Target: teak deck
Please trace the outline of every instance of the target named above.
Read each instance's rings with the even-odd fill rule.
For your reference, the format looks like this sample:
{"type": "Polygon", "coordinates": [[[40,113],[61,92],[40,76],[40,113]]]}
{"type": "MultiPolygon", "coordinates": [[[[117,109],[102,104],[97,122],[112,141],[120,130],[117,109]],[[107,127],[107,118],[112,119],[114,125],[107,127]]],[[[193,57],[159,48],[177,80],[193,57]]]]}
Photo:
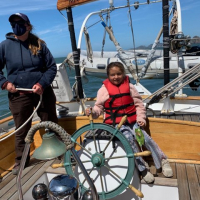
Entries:
{"type": "MultiPolygon", "coordinates": [[[[151,161],[149,162],[150,170],[154,175],[155,179],[154,185],[158,185],[176,187],[178,187],[179,196],[179,200],[200,200],[200,165],[194,164],[172,163],[171,164],[174,174],[173,178],[164,178],[161,172],[157,171],[151,161]]],[[[29,167],[28,167],[23,170],[22,185],[23,185],[22,189],[24,193],[33,185],[38,178],[42,176],[45,172],[56,173],[65,173],[64,168],[54,169],[50,167],[53,163],[58,163],[62,161],[58,160],[53,160],[45,162],[38,161],[32,159],[29,167]]],[[[5,176],[0,184],[0,200],[17,200],[18,196],[16,184],[16,177],[10,173],[5,176]]],[[[144,181],[141,182],[144,183],[144,181]]]]}
{"type": "MultiPolygon", "coordinates": [[[[200,113],[194,114],[195,113],[190,114],[192,113],[182,113],[176,112],[175,114],[171,115],[161,115],[160,112],[155,112],[155,117],[158,118],[162,118],[171,119],[180,120],[187,121],[200,122],[200,113]]],[[[147,114],[148,117],[153,117],[153,113],[150,111],[148,111],[147,114]]]]}

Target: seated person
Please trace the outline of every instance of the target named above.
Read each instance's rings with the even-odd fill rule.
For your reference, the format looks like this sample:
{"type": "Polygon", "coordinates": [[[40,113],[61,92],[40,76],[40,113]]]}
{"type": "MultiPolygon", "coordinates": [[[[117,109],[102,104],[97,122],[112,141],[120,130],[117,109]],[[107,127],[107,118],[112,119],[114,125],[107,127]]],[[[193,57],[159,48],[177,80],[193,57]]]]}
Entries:
{"type": "MultiPolygon", "coordinates": [[[[125,75],[125,70],[123,64],[119,62],[112,62],[107,67],[107,74],[108,78],[104,81],[102,87],[98,91],[97,95],[97,99],[94,106],[92,110],[92,114],[93,118],[98,118],[102,114],[104,114],[104,123],[109,124],[114,126],[119,123],[124,115],[127,115],[127,122],[121,126],[120,130],[125,136],[128,140],[134,152],[139,152],[140,150],[136,142],[136,138],[135,131],[138,125],[142,127],[146,125],[146,110],[142,101],[142,99],[133,84],[130,83],[128,76],[125,75]]],[[[144,137],[145,141],[144,146],[150,151],[151,151],[155,166],[158,169],[162,167],[162,172],[165,177],[173,177],[173,172],[168,161],[166,156],[152,138],[143,130],[144,137]]],[[[143,178],[146,183],[152,183],[155,179],[153,175],[148,170],[144,160],[140,157],[136,157],[136,165],[138,169],[141,173],[143,178]]],[[[87,116],[89,116],[91,112],[89,108],[85,111],[87,116]]]]}

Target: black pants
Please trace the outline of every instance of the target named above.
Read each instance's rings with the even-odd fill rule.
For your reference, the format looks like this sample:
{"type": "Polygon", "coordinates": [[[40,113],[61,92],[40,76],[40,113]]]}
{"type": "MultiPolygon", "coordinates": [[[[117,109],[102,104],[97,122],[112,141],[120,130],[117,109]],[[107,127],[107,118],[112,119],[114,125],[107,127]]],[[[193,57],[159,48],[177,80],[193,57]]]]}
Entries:
{"type": "MultiPolygon", "coordinates": [[[[31,115],[33,113],[34,109],[38,104],[40,97],[39,95],[32,93],[25,94],[13,93],[8,93],[9,102],[9,106],[14,119],[16,129],[22,125],[31,115]]],[[[52,88],[49,85],[44,91],[42,97],[42,101],[37,113],[41,120],[42,121],[51,121],[57,123],[58,123],[58,119],[56,113],[56,98],[52,88]]],[[[16,132],[15,137],[15,149],[16,155],[15,162],[18,163],[20,162],[25,145],[25,141],[24,141],[27,134],[27,133],[31,127],[31,124],[32,120],[30,120],[23,128],[16,132]]]]}

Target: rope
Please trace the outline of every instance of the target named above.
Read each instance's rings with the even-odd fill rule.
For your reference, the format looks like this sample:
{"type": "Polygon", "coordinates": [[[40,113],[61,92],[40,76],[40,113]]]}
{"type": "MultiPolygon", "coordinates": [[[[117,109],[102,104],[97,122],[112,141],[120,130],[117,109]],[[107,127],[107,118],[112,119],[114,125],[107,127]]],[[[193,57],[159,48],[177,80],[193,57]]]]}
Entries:
{"type": "Polygon", "coordinates": [[[93,54],[93,52],[91,44],[89,35],[87,31],[86,27],[84,27],[84,34],[86,43],[87,55],[88,60],[92,63],[93,62],[92,58],[93,54]]]}
{"type": "MultiPolygon", "coordinates": [[[[40,99],[37,106],[30,117],[28,118],[26,122],[23,123],[25,124],[23,124],[16,130],[10,134],[1,139],[0,138],[0,142],[1,142],[6,139],[10,137],[26,125],[32,118],[34,114],[35,114],[39,107],[42,101],[42,95],[40,95],[40,99]]],[[[16,88],[17,90],[26,91],[33,91],[33,89],[18,88],[16,88]]]]}
{"type": "Polygon", "coordinates": [[[146,100],[150,98],[153,99],[153,97],[159,97],[159,100],[164,99],[169,96],[170,96],[176,92],[181,89],[185,86],[199,77],[200,77],[200,64],[198,64],[196,65],[182,74],[182,75],[176,78],[172,81],[155,92],[143,100],[144,103],[145,101],[146,100]],[[180,86],[180,81],[182,81],[181,84],[180,86]]]}
{"type": "Polygon", "coordinates": [[[170,28],[170,35],[174,35],[177,34],[178,30],[178,11],[176,10],[175,9],[174,14],[171,21],[170,28]]]}
{"type": "MultiPolygon", "coordinates": [[[[105,29],[104,30],[104,34],[102,44],[101,57],[103,57],[104,48],[106,36],[106,32],[107,33],[105,29]]],[[[108,22],[108,17],[110,20],[110,16],[108,11],[106,18],[106,26],[108,22]]]]}
{"type": "Polygon", "coordinates": [[[65,143],[66,147],[67,150],[72,149],[70,148],[74,147],[74,143],[71,141],[71,137],[62,127],[55,123],[50,121],[46,121],[42,122],[38,124],[33,125],[27,134],[26,139],[25,137],[25,142],[29,144],[33,142],[33,138],[36,131],[42,128],[44,128],[52,130],[52,131],[57,133],[61,138],[64,143],[65,143]]]}

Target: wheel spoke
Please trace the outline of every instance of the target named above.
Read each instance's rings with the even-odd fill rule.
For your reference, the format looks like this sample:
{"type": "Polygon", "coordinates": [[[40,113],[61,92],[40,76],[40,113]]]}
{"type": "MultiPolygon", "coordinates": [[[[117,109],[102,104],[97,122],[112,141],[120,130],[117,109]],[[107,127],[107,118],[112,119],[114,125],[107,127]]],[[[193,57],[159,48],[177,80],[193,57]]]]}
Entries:
{"type": "MultiPolygon", "coordinates": [[[[125,155],[123,156],[119,156],[113,157],[105,158],[106,161],[108,161],[112,159],[126,158],[131,156],[125,155]]],[[[133,156],[132,155],[132,157],[133,157],[133,156]]]]}
{"type": "MultiPolygon", "coordinates": [[[[94,165],[88,174],[90,175],[94,168],[94,165]]],[[[82,185],[85,183],[86,179],[84,179],[82,183],[82,185]]]]}
{"type": "MultiPolygon", "coordinates": [[[[80,161],[83,163],[91,162],[91,160],[87,160],[85,161],[80,161]]],[[[71,165],[76,165],[78,163],[76,162],[71,162],[71,165]]]]}
{"type": "Polygon", "coordinates": [[[115,136],[116,135],[112,135],[112,136],[106,146],[102,152],[102,153],[106,153],[105,152],[111,142],[115,136]]]}
{"type": "Polygon", "coordinates": [[[95,135],[94,131],[92,129],[93,134],[93,138],[95,147],[96,153],[97,151],[97,146],[96,142],[95,135]]]}
{"type": "Polygon", "coordinates": [[[103,182],[102,175],[101,167],[100,169],[100,178],[101,182],[102,192],[105,193],[103,182]]]}
{"type": "Polygon", "coordinates": [[[121,180],[123,179],[109,167],[106,165],[103,166],[105,167],[111,172],[118,178],[121,180]]]}
{"type": "Polygon", "coordinates": [[[76,141],[74,142],[78,145],[89,154],[92,156],[93,154],[84,147],[79,143],[76,141]]]}

